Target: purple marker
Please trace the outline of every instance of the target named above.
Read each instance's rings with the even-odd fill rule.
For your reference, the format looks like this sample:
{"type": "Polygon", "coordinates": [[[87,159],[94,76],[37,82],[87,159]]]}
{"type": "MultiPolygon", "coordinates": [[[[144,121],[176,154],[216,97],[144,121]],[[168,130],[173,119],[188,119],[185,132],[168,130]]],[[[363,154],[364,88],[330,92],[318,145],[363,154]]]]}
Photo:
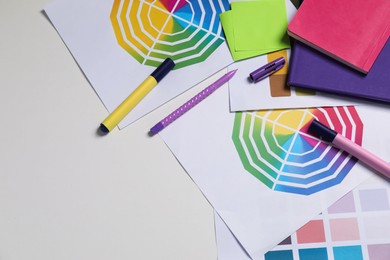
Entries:
{"type": "Polygon", "coordinates": [[[284,57],[281,57],[269,63],[250,73],[250,77],[253,82],[257,82],[269,76],[279,70],[285,65],[285,61],[284,57]]]}
{"type": "Polygon", "coordinates": [[[185,113],[196,105],[207,97],[225,83],[229,81],[233,77],[237,70],[233,70],[224,75],[216,81],[206,88],[200,92],[184,104],[177,109],[162,120],[150,129],[150,134],[155,135],[185,113]]]}
{"type": "Polygon", "coordinates": [[[309,127],[308,131],[314,134],[319,137],[323,140],[332,143],[336,147],[342,150],[347,152],[368,166],[372,167],[374,169],[388,178],[390,178],[390,164],[368,151],[359,145],[350,140],[324,125],[318,121],[314,120],[309,127]]]}

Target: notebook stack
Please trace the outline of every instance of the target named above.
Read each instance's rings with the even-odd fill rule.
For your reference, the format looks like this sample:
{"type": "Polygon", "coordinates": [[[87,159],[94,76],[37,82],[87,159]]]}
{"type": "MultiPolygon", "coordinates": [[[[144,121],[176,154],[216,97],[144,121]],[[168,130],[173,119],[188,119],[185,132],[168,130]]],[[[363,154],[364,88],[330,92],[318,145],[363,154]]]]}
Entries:
{"type": "Polygon", "coordinates": [[[386,0],[346,0],[342,1],[332,0],[305,0],[288,26],[288,34],[297,40],[293,45],[288,82],[292,86],[327,92],[342,94],[376,100],[390,102],[390,1],[386,0]]]}

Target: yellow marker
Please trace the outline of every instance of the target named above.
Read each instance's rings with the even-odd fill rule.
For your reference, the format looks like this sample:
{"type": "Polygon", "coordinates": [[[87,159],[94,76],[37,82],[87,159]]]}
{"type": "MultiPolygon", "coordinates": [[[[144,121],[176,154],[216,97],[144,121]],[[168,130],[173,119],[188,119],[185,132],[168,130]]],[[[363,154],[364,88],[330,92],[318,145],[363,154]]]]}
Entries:
{"type": "Polygon", "coordinates": [[[147,94],[155,87],[168,72],[172,70],[175,64],[170,58],[167,58],[156,70],[141,83],[121,104],[102,122],[99,128],[101,132],[106,133],[110,132],[147,94]]]}

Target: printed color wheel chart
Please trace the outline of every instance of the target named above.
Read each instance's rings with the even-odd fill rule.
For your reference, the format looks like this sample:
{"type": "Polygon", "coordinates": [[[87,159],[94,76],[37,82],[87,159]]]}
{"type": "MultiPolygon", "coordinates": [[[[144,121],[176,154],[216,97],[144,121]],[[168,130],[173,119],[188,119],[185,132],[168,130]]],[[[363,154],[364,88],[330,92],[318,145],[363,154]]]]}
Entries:
{"type": "Polygon", "coordinates": [[[362,145],[363,124],[354,107],[332,107],[328,108],[320,108],[289,110],[278,110],[244,113],[236,113],[232,138],[244,168],[272,190],[307,195],[329,188],[340,183],[355,164],[357,160],[348,154],[333,147],[319,139],[314,137],[307,133],[308,126],[314,118],[320,121],[355,142],[362,145]]]}
{"type": "Polygon", "coordinates": [[[228,0],[210,0],[206,1],[198,0],[176,0],[172,1],[166,0],[155,1],[149,0],[114,0],[113,6],[110,17],[113,28],[119,45],[123,48],[140,63],[143,64],[157,67],[165,58],[169,57],[174,60],[176,64],[175,69],[202,62],[208,58],[224,41],[222,30],[220,25],[219,14],[229,9],[229,4],[228,0]]]}

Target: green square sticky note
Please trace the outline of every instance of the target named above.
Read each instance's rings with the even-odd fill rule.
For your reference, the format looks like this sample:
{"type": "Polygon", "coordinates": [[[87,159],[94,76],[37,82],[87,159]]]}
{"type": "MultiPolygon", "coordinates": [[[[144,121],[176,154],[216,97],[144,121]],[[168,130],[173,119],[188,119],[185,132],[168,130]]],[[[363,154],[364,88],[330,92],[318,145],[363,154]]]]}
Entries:
{"type": "Polygon", "coordinates": [[[233,59],[235,61],[241,60],[253,57],[264,54],[266,53],[276,51],[281,49],[279,48],[266,49],[254,50],[240,51],[236,51],[235,44],[233,29],[234,21],[233,23],[232,15],[232,11],[227,11],[220,14],[220,19],[224,32],[227,43],[233,59]]]}
{"type": "Polygon", "coordinates": [[[270,49],[284,49],[290,47],[287,32],[287,27],[288,23],[287,18],[285,0],[257,0],[259,1],[237,2],[233,2],[231,5],[235,51],[248,51],[270,49]]]}
{"type": "Polygon", "coordinates": [[[252,51],[235,51],[233,28],[232,12],[230,11],[225,12],[220,14],[220,19],[224,32],[227,43],[232,56],[234,61],[236,61],[256,56],[263,54],[264,52],[258,50],[252,51]]]}

